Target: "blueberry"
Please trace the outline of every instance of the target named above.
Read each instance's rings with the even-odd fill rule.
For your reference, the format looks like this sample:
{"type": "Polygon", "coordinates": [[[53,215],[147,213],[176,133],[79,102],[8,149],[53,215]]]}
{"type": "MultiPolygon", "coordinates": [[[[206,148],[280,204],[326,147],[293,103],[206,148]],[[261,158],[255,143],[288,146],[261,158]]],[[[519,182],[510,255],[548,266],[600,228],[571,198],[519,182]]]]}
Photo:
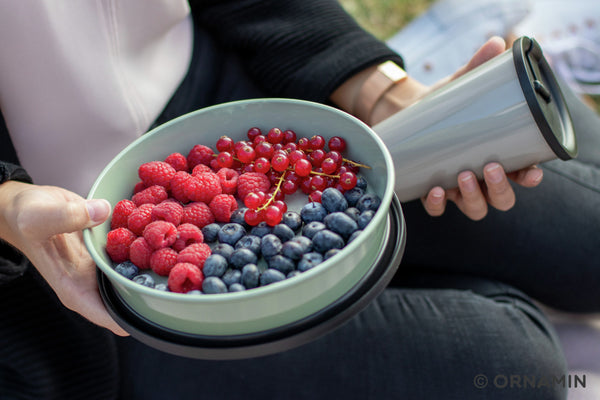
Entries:
{"type": "Polygon", "coordinates": [[[301,272],[297,270],[294,270],[292,271],[286,275],[286,279],[288,279],[301,274],[301,272]]]}
{"type": "Polygon", "coordinates": [[[273,269],[267,269],[261,274],[260,279],[260,285],[263,286],[271,284],[276,282],[281,281],[286,279],[286,276],[281,272],[277,270],[273,269]]]}
{"type": "Polygon", "coordinates": [[[323,256],[323,260],[326,260],[332,257],[337,254],[342,250],[340,249],[334,248],[336,249],[331,249],[326,252],[323,256]]]}
{"type": "Polygon", "coordinates": [[[298,263],[298,271],[304,272],[310,269],[319,264],[323,261],[323,257],[321,254],[314,252],[309,252],[311,253],[306,253],[298,263]]]}
{"type": "Polygon", "coordinates": [[[205,226],[201,229],[204,239],[204,242],[209,243],[215,242],[217,240],[219,231],[220,231],[221,227],[220,225],[216,223],[212,223],[205,226]]]}
{"type": "Polygon", "coordinates": [[[362,230],[357,230],[348,238],[347,243],[347,244],[351,242],[357,238],[362,232],[362,230]]]}
{"type": "Polygon", "coordinates": [[[317,232],[321,230],[326,229],[326,225],[322,222],[318,221],[314,221],[304,225],[304,226],[302,230],[302,235],[307,238],[312,239],[317,232]]]}
{"type": "Polygon", "coordinates": [[[129,261],[126,261],[119,264],[115,267],[115,271],[127,278],[132,279],[136,276],[137,276],[139,272],[139,268],[129,261]]]}
{"type": "Polygon", "coordinates": [[[344,197],[345,197],[348,203],[349,207],[355,207],[356,204],[360,198],[364,195],[364,191],[363,189],[358,187],[354,187],[344,193],[344,197]]]}
{"type": "Polygon", "coordinates": [[[349,216],[343,212],[335,212],[330,214],[326,217],[324,221],[327,228],[328,229],[338,234],[344,238],[347,239],[354,231],[358,230],[358,226],[356,222],[349,216]]]}
{"type": "Polygon", "coordinates": [[[273,234],[268,234],[262,238],[261,243],[261,252],[264,257],[267,258],[274,256],[280,252],[282,245],[281,241],[278,237],[273,234]]]}
{"type": "Polygon", "coordinates": [[[211,254],[205,261],[202,271],[205,277],[212,276],[220,277],[224,274],[228,267],[228,262],[226,258],[219,254],[211,254]]]}
{"type": "Polygon", "coordinates": [[[192,290],[191,290],[186,293],[186,294],[191,295],[200,295],[204,293],[200,290],[196,289],[192,290]]]}
{"type": "Polygon", "coordinates": [[[283,242],[290,240],[295,237],[295,233],[294,232],[291,228],[284,224],[278,224],[273,227],[273,229],[272,233],[278,237],[283,242]]]}
{"type": "Polygon", "coordinates": [[[310,252],[312,249],[312,240],[309,238],[305,236],[298,236],[291,240],[294,242],[296,242],[302,246],[304,254],[305,253],[310,252]]]}
{"type": "Polygon", "coordinates": [[[225,273],[221,278],[222,281],[228,286],[230,286],[235,283],[241,283],[241,271],[236,269],[228,269],[225,273]]]}
{"type": "Polygon", "coordinates": [[[211,252],[213,254],[218,254],[223,256],[229,262],[230,257],[234,250],[233,246],[230,245],[225,243],[219,243],[212,247],[211,252]]]}
{"type": "Polygon", "coordinates": [[[302,207],[300,214],[302,219],[305,224],[315,221],[322,221],[327,214],[327,210],[323,207],[321,203],[315,202],[310,202],[302,207]]]}
{"type": "Polygon", "coordinates": [[[262,221],[257,225],[252,228],[250,234],[253,235],[257,236],[261,238],[266,235],[271,233],[273,228],[266,223],[266,222],[262,221]]]}
{"type": "Polygon", "coordinates": [[[155,282],[152,276],[148,274],[142,274],[135,276],[132,280],[137,283],[150,288],[154,288],[155,286],[155,282]]]}
{"type": "Polygon", "coordinates": [[[226,243],[232,246],[234,246],[238,240],[246,234],[246,232],[243,226],[239,224],[235,223],[230,223],[223,225],[218,233],[218,238],[221,243],[226,243]]]}
{"type": "Polygon", "coordinates": [[[249,289],[257,287],[259,285],[260,271],[258,267],[254,264],[246,264],[242,269],[241,282],[245,287],[249,289]]]}
{"type": "Polygon", "coordinates": [[[352,218],[353,220],[358,221],[358,218],[361,213],[357,208],[353,207],[348,207],[344,212],[352,218]]]}
{"type": "Polygon", "coordinates": [[[299,260],[305,252],[303,247],[300,243],[291,240],[286,242],[282,244],[281,253],[282,255],[293,260],[299,260]]]}
{"type": "Polygon", "coordinates": [[[247,223],[245,222],[244,215],[246,211],[249,208],[243,207],[237,209],[233,211],[230,217],[230,222],[232,223],[236,223],[241,225],[247,230],[249,227],[247,223]]]}
{"type": "Polygon", "coordinates": [[[322,253],[322,254],[334,248],[340,249],[344,247],[344,241],[342,237],[336,233],[326,229],[324,229],[316,233],[313,239],[313,249],[317,252],[322,253]]]}
{"type": "Polygon", "coordinates": [[[163,283],[160,283],[155,285],[154,289],[161,291],[169,291],[167,284],[163,283]]]}
{"type": "Polygon", "coordinates": [[[323,206],[329,213],[336,212],[342,212],[348,208],[348,202],[342,193],[338,189],[331,187],[324,189],[321,198],[321,202],[323,206]]]}
{"type": "Polygon", "coordinates": [[[231,256],[229,262],[231,266],[235,268],[240,269],[245,265],[250,263],[255,264],[258,258],[256,254],[250,250],[246,248],[240,248],[233,251],[231,256]]]}
{"type": "Polygon", "coordinates": [[[294,232],[301,228],[302,224],[302,220],[300,216],[301,215],[296,212],[292,211],[289,211],[285,212],[282,218],[282,223],[286,225],[291,228],[294,232]]]}
{"type": "Polygon", "coordinates": [[[365,191],[367,187],[367,183],[366,179],[362,176],[359,176],[357,180],[357,183],[355,187],[357,187],[365,191]]]}
{"type": "Polygon", "coordinates": [[[205,278],[202,285],[202,291],[206,294],[212,294],[225,293],[227,292],[227,288],[226,284],[222,280],[217,277],[211,276],[205,278]]]}
{"type": "Polygon", "coordinates": [[[296,269],[296,263],[291,259],[282,255],[278,254],[270,258],[268,262],[269,268],[274,269],[286,274],[296,269]]]}
{"type": "Polygon", "coordinates": [[[235,249],[245,248],[250,250],[257,255],[260,255],[261,238],[257,236],[253,235],[246,235],[240,239],[235,245],[235,249]]]}
{"type": "Polygon", "coordinates": [[[377,211],[381,203],[381,199],[377,195],[370,193],[366,193],[357,201],[356,207],[362,212],[369,210],[377,211]]]}
{"type": "Polygon", "coordinates": [[[371,210],[366,210],[361,213],[357,221],[358,227],[360,229],[364,229],[372,219],[375,214],[375,211],[371,210]]]}
{"type": "Polygon", "coordinates": [[[243,285],[239,283],[235,283],[230,286],[229,285],[228,291],[231,292],[236,292],[245,291],[246,289],[247,288],[243,285]]]}

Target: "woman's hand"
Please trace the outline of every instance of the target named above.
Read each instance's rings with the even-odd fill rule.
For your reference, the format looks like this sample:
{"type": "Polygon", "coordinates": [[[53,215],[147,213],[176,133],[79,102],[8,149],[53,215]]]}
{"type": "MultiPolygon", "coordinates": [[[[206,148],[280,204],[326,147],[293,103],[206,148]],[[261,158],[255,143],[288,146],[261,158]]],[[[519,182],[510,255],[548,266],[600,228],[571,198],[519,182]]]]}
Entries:
{"type": "Polygon", "coordinates": [[[120,328],[107,312],[99,293],[96,278],[95,265],[83,243],[82,230],[100,224],[108,218],[110,213],[110,204],[104,200],[86,200],[74,193],[54,186],[39,186],[13,181],[9,181],[0,185],[0,237],[7,241],[20,250],[32,263],[49,284],[66,307],[80,314],[96,324],[109,329],[117,335],[126,336],[127,332],[120,328]]]}
{"type": "MultiPolygon", "coordinates": [[[[463,171],[458,176],[456,188],[445,190],[440,187],[433,187],[428,194],[421,199],[425,209],[431,216],[439,216],[443,214],[448,200],[453,201],[466,216],[473,220],[479,220],[485,217],[489,206],[505,211],[513,207],[515,203],[515,194],[508,180],[511,179],[518,184],[527,187],[533,187],[541,183],[543,172],[534,165],[507,175],[499,163],[490,163],[484,167],[484,178],[483,182],[478,182],[473,171],[463,171]]],[[[506,47],[505,41],[498,37],[493,37],[478,50],[467,64],[450,76],[431,86],[424,85],[410,77],[393,86],[375,105],[372,111],[370,121],[364,121],[374,125],[416,102],[428,94],[505,51],[506,47]]],[[[352,112],[354,100],[366,79],[376,67],[371,67],[359,73],[339,87],[331,96],[331,100],[346,111],[352,112]]]]}

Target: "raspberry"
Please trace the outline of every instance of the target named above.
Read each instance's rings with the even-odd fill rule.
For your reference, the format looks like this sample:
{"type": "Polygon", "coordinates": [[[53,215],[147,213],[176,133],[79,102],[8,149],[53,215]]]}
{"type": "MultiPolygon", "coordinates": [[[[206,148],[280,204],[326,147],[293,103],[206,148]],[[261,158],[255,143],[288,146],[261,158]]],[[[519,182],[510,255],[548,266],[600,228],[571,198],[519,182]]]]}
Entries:
{"type": "Polygon", "coordinates": [[[203,243],[196,243],[187,247],[180,252],[177,257],[177,263],[190,263],[195,265],[202,269],[204,265],[205,260],[211,255],[211,249],[207,244],[203,243]]]}
{"type": "Polygon", "coordinates": [[[180,224],[183,213],[183,206],[179,203],[171,199],[167,199],[154,207],[152,211],[151,216],[152,221],[158,221],[160,220],[170,222],[176,226],[180,224]]]}
{"type": "Polygon", "coordinates": [[[210,165],[210,163],[213,159],[213,150],[206,146],[198,144],[193,147],[190,151],[187,157],[188,165],[189,168],[192,169],[199,164],[210,165]]]}
{"type": "Polygon", "coordinates": [[[139,237],[134,240],[130,246],[130,261],[134,263],[139,269],[150,269],[150,260],[153,250],[144,237],[139,237]]]}
{"type": "Polygon", "coordinates": [[[148,203],[140,206],[131,212],[128,218],[128,229],[138,236],[141,236],[145,227],[152,221],[151,216],[152,211],[155,206],[156,205],[148,203]]]}
{"type": "Polygon", "coordinates": [[[172,248],[177,251],[181,251],[186,247],[192,244],[197,243],[203,243],[204,239],[204,236],[200,228],[195,225],[189,223],[185,223],[177,226],[177,240],[173,243],[172,248]]]}
{"type": "Polygon", "coordinates": [[[141,165],[138,170],[138,174],[143,183],[148,187],[154,185],[159,185],[169,189],[170,185],[170,181],[177,171],[169,164],[163,161],[151,161],[141,165]]]}
{"type": "Polygon", "coordinates": [[[192,176],[196,176],[202,173],[210,172],[214,172],[213,171],[209,166],[202,164],[198,164],[198,165],[194,167],[191,173],[192,176]]]}
{"type": "Polygon", "coordinates": [[[145,182],[139,181],[141,182],[137,182],[135,186],[134,185],[133,193],[136,194],[140,192],[146,188],[146,185],[143,183],[145,182]]]}
{"type": "Polygon", "coordinates": [[[188,169],[188,165],[186,157],[180,153],[173,153],[168,156],[167,157],[164,161],[172,166],[175,170],[176,171],[187,171],[188,169]]]}
{"type": "Polygon", "coordinates": [[[236,194],[238,181],[239,174],[235,170],[228,168],[221,168],[217,173],[221,185],[222,193],[232,195],[236,194]]]}
{"type": "Polygon", "coordinates": [[[158,249],[171,246],[177,238],[177,230],[176,226],[169,222],[163,221],[153,221],[144,228],[143,235],[149,245],[154,249],[158,249]]]}
{"type": "Polygon", "coordinates": [[[181,220],[182,224],[186,223],[190,223],[196,225],[199,229],[211,223],[215,222],[214,216],[208,205],[202,202],[192,202],[185,206],[183,210],[183,216],[181,220]]]}
{"type": "Polygon", "coordinates": [[[251,192],[257,192],[261,191],[266,193],[270,189],[271,185],[269,178],[265,174],[261,173],[253,172],[248,172],[239,176],[238,181],[238,197],[243,201],[246,195],[251,192]]]}
{"type": "Polygon", "coordinates": [[[121,227],[127,228],[127,220],[129,215],[135,210],[136,206],[132,201],[127,199],[118,201],[113,210],[111,222],[111,229],[115,229],[121,227]]]}
{"type": "Polygon", "coordinates": [[[184,171],[178,171],[172,178],[170,183],[171,195],[177,200],[185,204],[189,202],[189,198],[185,195],[185,189],[187,181],[191,178],[190,174],[184,171]]]}
{"type": "Polygon", "coordinates": [[[136,239],[136,235],[125,227],[120,227],[108,232],[107,237],[106,250],[112,261],[119,263],[123,262],[129,259],[130,246],[136,239]]]}
{"type": "Polygon", "coordinates": [[[212,199],[215,196],[222,193],[219,177],[215,173],[209,172],[211,173],[202,173],[192,177],[186,181],[184,189],[185,195],[193,202],[203,202],[208,204],[212,199]]]}
{"type": "Polygon", "coordinates": [[[157,250],[153,252],[150,258],[150,266],[153,271],[157,274],[161,276],[168,276],[170,271],[177,262],[178,252],[170,248],[166,247],[157,250]]]}
{"type": "Polygon", "coordinates": [[[143,204],[149,203],[154,204],[158,204],[168,198],[168,194],[165,187],[157,185],[153,185],[133,195],[132,200],[137,207],[143,204]]]}
{"type": "Polygon", "coordinates": [[[182,293],[186,293],[192,290],[200,290],[204,279],[204,277],[200,269],[195,265],[187,263],[177,263],[170,271],[168,279],[168,287],[171,292],[182,293]]]}
{"type": "Polygon", "coordinates": [[[210,203],[209,206],[217,222],[230,222],[230,218],[233,211],[235,211],[238,207],[236,199],[231,195],[225,194],[221,194],[214,197],[210,203]]]}

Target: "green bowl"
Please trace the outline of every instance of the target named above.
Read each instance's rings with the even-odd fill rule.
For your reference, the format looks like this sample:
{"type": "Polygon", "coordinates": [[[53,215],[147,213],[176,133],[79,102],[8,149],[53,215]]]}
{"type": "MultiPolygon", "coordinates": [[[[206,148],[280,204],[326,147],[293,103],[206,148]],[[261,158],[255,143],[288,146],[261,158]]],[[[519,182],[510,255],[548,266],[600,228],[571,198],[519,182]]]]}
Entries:
{"type": "MultiPolygon", "coordinates": [[[[382,199],[381,206],[361,235],[336,255],[313,268],[295,277],[266,286],[239,292],[209,295],[191,295],[160,291],[139,285],[117,273],[105,250],[106,236],[110,229],[110,221],[84,231],[84,241],[91,256],[124,302],[141,316],[161,326],[189,334],[216,336],[240,335],[265,331],[292,323],[315,313],[333,303],[356,285],[372,266],[385,241],[387,218],[393,195],[394,181],[394,169],[392,159],[384,144],[368,126],[352,116],[337,109],[317,103],[288,99],[256,99],[221,104],[190,113],[159,126],[130,144],[109,163],[94,183],[88,198],[106,198],[113,206],[122,199],[131,197],[133,187],[139,180],[136,169],[144,162],[163,159],[174,151],[186,155],[195,144],[204,144],[213,148],[216,140],[225,134],[236,140],[246,139],[246,131],[255,125],[265,131],[273,127],[294,130],[299,137],[319,134],[325,137],[338,136],[344,137],[348,143],[346,157],[369,165],[371,169],[362,168],[361,173],[368,181],[369,189],[382,199]]],[[[298,209],[307,201],[305,195],[302,202],[294,201],[288,203],[289,209],[298,209]]]]}

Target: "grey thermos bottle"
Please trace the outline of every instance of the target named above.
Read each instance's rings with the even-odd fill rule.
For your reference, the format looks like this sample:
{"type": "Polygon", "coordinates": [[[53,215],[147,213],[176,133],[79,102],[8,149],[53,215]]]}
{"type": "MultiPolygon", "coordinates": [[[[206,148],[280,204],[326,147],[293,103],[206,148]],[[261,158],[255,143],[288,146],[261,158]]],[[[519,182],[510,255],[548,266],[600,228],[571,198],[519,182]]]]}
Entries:
{"type": "Polygon", "coordinates": [[[575,135],[569,113],[557,82],[539,44],[531,38],[521,37],[514,44],[511,49],[485,63],[454,81],[431,93],[419,101],[373,127],[389,149],[394,161],[396,176],[395,192],[401,202],[411,200],[424,196],[434,185],[448,188],[457,187],[457,175],[463,170],[471,170],[481,179],[484,165],[490,162],[499,162],[507,172],[557,158],[567,160],[576,156],[577,150],[575,135]]]}

